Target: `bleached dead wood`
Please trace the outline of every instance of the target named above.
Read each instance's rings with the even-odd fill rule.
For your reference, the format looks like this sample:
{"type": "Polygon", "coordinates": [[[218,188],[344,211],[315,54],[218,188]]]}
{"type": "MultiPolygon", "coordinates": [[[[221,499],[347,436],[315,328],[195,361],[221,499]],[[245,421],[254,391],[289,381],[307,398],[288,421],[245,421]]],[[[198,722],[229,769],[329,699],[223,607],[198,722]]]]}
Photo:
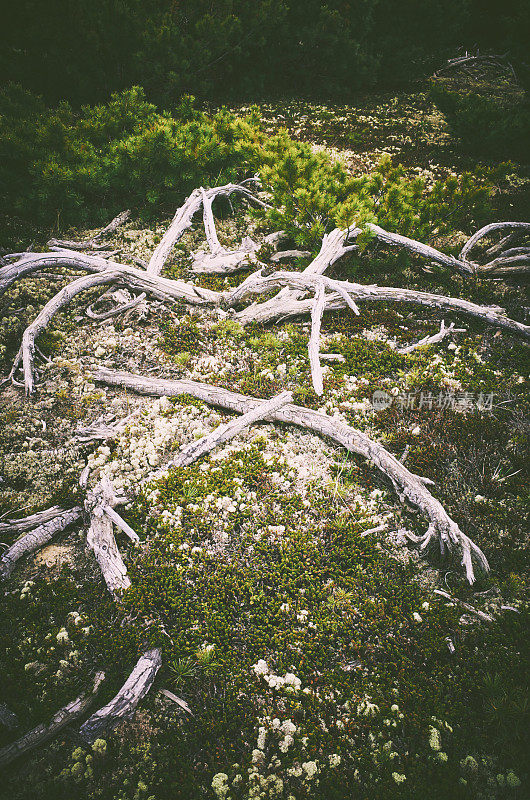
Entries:
{"type": "Polygon", "coordinates": [[[119,289],[113,292],[107,292],[99,298],[97,302],[101,302],[104,298],[108,296],[116,303],[115,307],[103,312],[97,312],[93,310],[93,304],[89,305],[85,311],[86,315],[90,318],[99,321],[105,320],[123,313],[136,307],[146,298],[146,293],[142,292],[137,296],[131,298],[131,295],[127,290],[119,289]]]}
{"type": "Polygon", "coordinates": [[[505,247],[521,234],[527,237],[530,233],[530,223],[506,221],[506,222],[490,223],[479,230],[467,240],[460,253],[460,260],[465,261],[471,264],[475,272],[486,277],[498,277],[530,273],[530,247],[505,247]],[[512,231],[509,235],[502,238],[500,242],[492,246],[485,252],[489,255],[495,254],[496,258],[484,264],[478,264],[469,260],[468,255],[479,242],[494,233],[495,232],[505,230],[512,231]]]}
{"type": "Polygon", "coordinates": [[[258,421],[266,420],[275,411],[293,400],[292,392],[286,391],[269,400],[265,401],[241,416],[219,426],[209,434],[181,448],[176,456],[162,467],[153,472],[146,478],[146,482],[157,479],[166,473],[168,469],[188,466],[220,445],[234,438],[243,430],[258,421]]]}
{"type": "Polygon", "coordinates": [[[159,693],[166,697],[174,703],[183,710],[192,716],[194,716],[188,703],[177,696],[172,692],[166,689],[161,689],[159,693]]]}
{"type": "Polygon", "coordinates": [[[206,190],[199,188],[194,190],[182,206],[178,209],[161,241],[151,256],[147,269],[148,274],[159,275],[163,268],[173,247],[179,240],[187,229],[191,226],[194,215],[200,210],[204,197],[211,202],[217,197],[223,196],[228,197],[234,193],[238,193],[260,206],[266,207],[265,203],[258,198],[243,185],[230,183],[223,186],[214,187],[206,190]]]}
{"type": "Polygon", "coordinates": [[[120,690],[111,701],[92,715],[80,728],[80,735],[86,742],[91,743],[97,738],[102,736],[122,721],[132,717],[140,700],[147,694],[154,680],[162,662],[160,649],[156,648],[144,653],[139,659],[130,675],[120,690]]]}
{"type": "Polygon", "coordinates": [[[450,336],[456,333],[463,333],[467,329],[460,329],[455,327],[454,323],[450,323],[450,325],[446,327],[445,320],[442,320],[439,332],[430,336],[427,336],[415,343],[398,349],[396,350],[401,354],[407,354],[417,349],[437,343],[443,340],[445,337],[450,336]]]}
{"type": "MultiPolygon", "coordinates": [[[[530,338],[530,326],[511,319],[505,316],[502,309],[496,306],[481,306],[466,300],[396,287],[383,287],[363,285],[344,281],[334,281],[326,285],[330,290],[326,298],[326,308],[335,310],[347,306],[346,294],[352,303],[367,302],[411,303],[454,312],[474,318],[493,326],[501,328],[524,338],[530,338]]],[[[278,271],[269,276],[264,276],[260,273],[255,273],[229,294],[227,300],[230,305],[235,305],[253,294],[262,294],[281,288],[280,292],[270,300],[262,303],[254,303],[236,314],[236,318],[242,323],[255,322],[265,323],[284,318],[312,313],[313,301],[310,299],[300,299],[304,293],[314,292],[318,281],[329,281],[325,276],[313,277],[305,271],[301,273],[282,271],[278,271]],[[282,287],[293,287],[287,294],[282,287]]]]}
{"type": "Polygon", "coordinates": [[[5,522],[0,522],[0,537],[6,533],[20,534],[26,531],[31,530],[51,520],[65,511],[60,506],[55,506],[50,508],[23,518],[17,519],[10,519],[5,522]]]}
{"type": "Polygon", "coordinates": [[[182,300],[196,304],[208,302],[214,303],[218,301],[218,293],[197,287],[192,284],[149,275],[133,267],[112,264],[111,269],[107,263],[105,268],[93,274],[76,279],[59,291],[42,309],[32,324],[28,326],[23,335],[21,347],[16,357],[9,377],[13,379],[20,364],[23,366],[25,390],[28,395],[34,391],[34,363],[36,339],[48,326],[55,314],[71,302],[74,297],[88,290],[101,285],[122,282],[129,287],[137,288],[158,299],[167,300],[182,300]]]}
{"type": "Polygon", "coordinates": [[[114,522],[137,542],[138,537],[113,509],[117,505],[118,500],[109,479],[104,475],[99,483],[88,493],[85,503],[85,508],[90,517],[90,525],[87,535],[87,543],[93,551],[101,570],[108,589],[113,595],[128,588],[130,583],[126,567],[120,554],[114,537],[113,526],[114,522]]]}
{"type": "Polygon", "coordinates": [[[270,259],[273,263],[277,263],[283,260],[298,258],[305,258],[311,255],[311,251],[305,251],[299,250],[293,249],[295,250],[289,250],[279,251],[271,255],[270,259]]]}
{"type": "Polygon", "coordinates": [[[59,710],[52,718],[48,725],[39,725],[11,744],[6,746],[0,750],[0,767],[5,767],[22,755],[34,749],[54,737],[66,726],[84,714],[93,702],[105,678],[105,673],[101,671],[96,673],[91,691],[82,694],[59,710]]]}
{"type": "Polygon", "coordinates": [[[116,231],[118,227],[125,223],[130,215],[130,210],[125,210],[119,214],[106,226],[94,235],[88,239],[80,241],[71,241],[52,239],[47,242],[48,247],[60,247],[75,250],[82,250],[93,249],[98,250],[103,249],[107,249],[107,245],[99,243],[100,241],[116,231]]]}
{"type": "Polygon", "coordinates": [[[308,347],[308,353],[314,390],[317,395],[322,395],[323,391],[323,375],[319,357],[320,335],[321,322],[325,304],[325,288],[323,282],[318,282],[316,289],[314,302],[311,313],[311,330],[308,347]]]}
{"type": "MultiPolygon", "coordinates": [[[[462,299],[394,287],[369,286],[341,281],[334,281],[334,290],[328,294],[325,306],[329,309],[338,309],[347,306],[345,295],[357,302],[372,302],[413,303],[455,312],[470,316],[492,325],[499,327],[526,338],[530,338],[530,327],[504,316],[501,308],[494,306],[481,306],[462,299]]],[[[229,304],[234,305],[251,294],[265,293],[284,286],[295,286],[300,292],[313,290],[316,282],[304,273],[278,271],[272,275],[264,277],[258,272],[251,276],[227,297],[229,304]]],[[[298,300],[292,297],[283,298],[281,292],[271,300],[260,304],[253,304],[237,314],[236,318],[244,324],[251,321],[264,323],[291,316],[311,313],[312,303],[310,299],[298,300]]]]}
{"type": "Polygon", "coordinates": [[[244,237],[239,248],[232,250],[223,249],[215,253],[211,253],[203,250],[199,250],[194,254],[191,269],[193,273],[200,274],[231,274],[241,270],[246,269],[252,264],[257,263],[256,253],[260,246],[249,237],[244,237]]]}
{"type": "MultiPolygon", "coordinates": [[[[33,515],[33,519],[46,520],[37,523],[35,527],[16,541],[7,550],[0,559],[0,578],[5,579],[11,575],[17,561],[22,557],[39,549],[48,543],[56,535],[81,518],[82,510],[78,505],[70,509],[59,509],[52,516],[48,516],[55,509],[50,509],[39,514],[33,515]]],[[[32,517],[28,517],[23,521],[29,523],[32,517]]]]}
{"type": "Polygon", "coordinates": [[[492,616],[478,609],[466,602],[452,596],[443,590],[435,589],[434,593],[463,608],[463,609],[476,616],[484,622],[493,622],[494,620],[492,616]]]}
{"type": "MultiPolygon", "coordinates": [[[[442,552],[456,548],[460,550],[467,577],[470,583],[475,581],[473,561],[476,561],[483,570],[488,571],[488,563],[483,553],[461,530],[455,521],[451,519],[439,501],[432,496],[421,477],[412,473],[395,457],[380,444],[363,433],[320,412],[294,405],[288,404],[270,413],[270,418],[283,423],[293,424],[331,439],[347,449],[365,457],[391,480],[400,498],[406,499],[419,508],[430,522],[424,537],[414,537],[424,550],[433,539],[438,541],[442,552]]],[[[119,386],[145,395],[164,396],[175,396],[189,394],[209,404],[242,413],[255,409],[263,401],[215,386],[188,380],[167,380],[148,378],[138,375],[96,367],[91,371],[95,380],[110,386],[119,386]]]]}
{"type": "Polygon", "coordinates": [[[112,263],[97,255],[92,255],[70,251],[62,251],[51,253],[32,253],[12,254],[17,256],[16,260],[0,268],[0,296],[15,282],[33,273],[48,269],[67,268],[92,273],[100,272],[108,269],[112,263]]]}
{"type": "Polygon", "coordinates": [[[192,272],[210,274],[230,274],[246,267],[252,263],[256,263],[256,252],[259,248],[258,244],[249,237],[244,237],[240,246],[234,250],[230,250],[221,245],[218,238],[212,208],[213,198],[208,196],[205,190],[201,188],[201,193],[203,208],[203,220],[209,251],[200,250],[193,255],[192,272]]]}
{"type": "Polygon", "coordinates": [[[78,425],[72,438],[76,441],[85,443],[97,441],[106,441],[118,437],[125,429],[131,420],[139,411],[135,411],[124,418],[117,420],[112,417],[107,416],[107,422],[103,416],[98,418],[91,425],[78,425]]]}

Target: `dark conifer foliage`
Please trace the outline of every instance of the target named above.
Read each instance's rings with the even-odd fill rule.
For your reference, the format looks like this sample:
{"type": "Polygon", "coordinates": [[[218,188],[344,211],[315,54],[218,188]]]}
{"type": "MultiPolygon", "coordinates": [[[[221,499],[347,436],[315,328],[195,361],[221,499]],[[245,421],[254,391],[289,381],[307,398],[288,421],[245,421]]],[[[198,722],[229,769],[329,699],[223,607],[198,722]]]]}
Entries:
{"type": "Polygon", "coordinates": [[[168,107],[185,92],[210,99],[258,97],[295,93],[319,97],[346,96],[373,85],[404,82],[423,74],[456,47],[491,46],[513,49],[516,59],[524,56],[524,20],[529,17],[521,0],[510,0],[501,11],[472,0],[269,0],[216,0],[46,0],[21,0],[4,13],[0,70],[6,81],[15,81],[53,102],[66,98],[75,104],[105,100],[111,92],[137,84],[145,87],[149,99],[168,107]]]}

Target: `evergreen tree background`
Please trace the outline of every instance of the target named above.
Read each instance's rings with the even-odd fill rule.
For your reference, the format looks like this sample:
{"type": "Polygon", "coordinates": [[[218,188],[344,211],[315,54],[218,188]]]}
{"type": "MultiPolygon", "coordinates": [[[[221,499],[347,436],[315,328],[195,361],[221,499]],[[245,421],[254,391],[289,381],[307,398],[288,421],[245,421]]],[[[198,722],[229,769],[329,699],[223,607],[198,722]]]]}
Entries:
{"type": "Polygon", "coordinates": [[[107,100],[111,92],[135,85],[144,86],[148,100],[170,108],[185,93],[212,100],[257,99],[279,95],[347,98],[361,89],[405,82],[427,73],[458,46],[482,46],[509,53],[518,62],[526,59],[530,13],[524,0],[507,0],[501,4],[485,0],[265,0],[80,0],[19,0],[3,12],[0,75],[44,96],[50,104],[67,98],[73,105],[107,100]]]}

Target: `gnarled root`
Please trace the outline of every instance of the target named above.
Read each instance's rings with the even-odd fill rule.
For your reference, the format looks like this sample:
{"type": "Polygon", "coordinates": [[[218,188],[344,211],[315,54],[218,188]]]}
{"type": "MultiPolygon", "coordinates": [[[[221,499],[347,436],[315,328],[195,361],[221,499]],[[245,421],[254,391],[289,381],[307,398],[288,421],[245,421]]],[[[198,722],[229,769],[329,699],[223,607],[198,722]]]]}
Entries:
{"type": "Polygon", "coordinates": [[[29,531],[10,546],[0,559],[0,578],[5,579],[11,575],[17,561],[23,556],[33,552],[47,544],[56,535],[81,518],[82,514],[82,508],[75,506],[67,510],[55,507],[23,519],[14,521],[10,523],[2,523],[2,531],[10,530],[17,532],[29,531]]]}
{"type": "Polygon", "coordinates": [[[106,705],[93,714],[80,728],[80,734],[86,742],[91,743],[96,739],[115,727],[121,721],[132,717],[140,700],[147,694],[161,665],[161,654],[160,649],[156,648],[146,652],[141,656],[127,680],[113,699],[106,705]]]}
{"type": "MultiPolygon", "coordinates": [[[[9,378],[13,380],[21,362],[23,367],[26,394],[31,394],[34,389],[34,360],[36,339],[46,328],[57,313],[72,301],[74,297],[85,291],[100,285],[122,283],[133,289],[138,289],[158,299],[167,301],[182,300],[193,304],[216,303],[219,299],[219,294],[210,290],[196,287],[192,284],[151,275],[135,268],[101,260],[105,267],[94,274],[78,278],[58,292],[42,309],[32,324],[28,326],[23,335],[21,347],[14,362],[9,378]]],[[[71,263],[73,258],[68,254],[61,254],[65,263],[71,263]]],[[[54,263],[60,263],[62,257],[54,256],[54,263]]]]}
{"type": "Polygon", "coordinates": [[[413,303],[466,315],[530,340],[530,326],[511,319],[505,316],[501,308],[494,306],[481,306],[466,300],[396,287],[370,286],[342,281],[332,281],[324,276],[314,276],[305,271],[301,273],[279,271],[265,277],[260,273],[254,273],[228,295],[228,303],[234,306],[250,295],[266,293],[282,287],[280,292],[273,298],[263,303],[254,303],[236,314],[236,318],[242,323],[255,322],[265,323],[284,318],[310,313],[313,306],[313,301],[300,299],[304,293],[313,292],[320,281],[324,281],[326,286],[330,290],[326,300],[326,309],[338,309],[349,305],[346,295],[355,303],[381,301],[395,303],[413,303]]]}
{"type": "Polygon", "coordinates": [[[73,250],[102,250],[107,249],[107,245],[100,243],[100,240],[104,239],[113,233],[122,225],[127,221],[130,215],[130,210],[125,210],[119,214],[105,227],[89,239],[78,241],[72,241],[52,239],[47,242],[48,247],[54,247],[65,248],[73,250]]]}
{"type": "Polygon", "coordinates": [[[254,408],[238,417],[233,419],[226,423],[218,426],[214,431],[181,448],[176,457],[162,467],[148,475],[144,482],[146,483],[152,480],[158,479],[171,468],[188,466],[220,445],[232,439],[247,427],[258,421],[267,420],[272,413],[293,400],[291,392],[285,391],[270,400],[262,402],[254,408]]]}
{"type": "MultiPolygon", "coordinates": [[[[450,518],[439,501],[434,498],[428,490],[422,478],[412,473],[396,458],[382,446],[363,433],[322,413],[291,404],[287,404],[269,414],[270,419],[299,426],[331,439],[347,449],[365,457],[389,477],[401,498],[405,498],[419,509],[428,519],[430,524],[425,535],[417,540],[423,549],[434,539],[438,540],[442,553],[455,547],[460,549],[468,580],[471,584],[475,581],[473,560],[485,571],[489,570],[487,560],[482,552],[460,529],[456,522],[450,518]]],[[[173,396],[189,394],[211,405],[222,407],[240,414],[253,410],[263,402],[257,399],[211,385],[188,380],[165,380],[149,378],[129,373],[112,371],[102,367],[95,367],[92,372],[94,379],[107,385],[124,387],[141,394],[159,396],[173,396]]]]}
{"type": "Polygon", "coordinates": [[[96,673],[91,691],[81,695],[58,711],[48,725],[39,725],[13,743],[8,745],[0,750],[0,768],[8,765],[20,756],[34,749],[57,735],[64,727],[84,714],[93,702],[105,678],[105,673],[100,671],[96,673]]]}
{"type": "Polygon", "coordinates": [[[137,535],[119,515],[113,509],[119,503],[110,481],[105,475],[94,489],[88,492],[85,504],[85,509],[90,515],[90,525],[87,535],[87,543],[94,553],[100,567],[108,589],[113,595],[128,588],[130,583],[126,567],[120,554],[116,543],[113,531],[114,523],[135,542],[139,540],[137,535]]]}
{"type": "MultiPolygon", "coordinates": [[[[177,211],[164,236],[152,255],[147,268],[147,272],[152,275],[159,275],[163,268],[172,249],[192,223],[193,217],[200,210],[205,198],[211,211],[211,204],[216,197],[228,197],[235,193],[240,194],[248,200],[266,208],[265,203],[258,198],[242,184],[231,184],[215,187],[205,190],[201,187],[194,190],[184,203],[177,211]]],[[[215,231],[215,225],[212,230],[215,231]]]]}

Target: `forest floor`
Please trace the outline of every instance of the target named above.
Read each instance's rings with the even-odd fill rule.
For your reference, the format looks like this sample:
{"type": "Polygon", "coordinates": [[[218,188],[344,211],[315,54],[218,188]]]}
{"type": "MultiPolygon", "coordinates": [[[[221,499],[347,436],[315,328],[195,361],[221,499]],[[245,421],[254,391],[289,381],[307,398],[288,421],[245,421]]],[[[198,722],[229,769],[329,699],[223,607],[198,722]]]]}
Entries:
{"type": "MultiPolygon", "coordinates": [[[[465,332],[404,356],[396,350],[439,330],[442,314],[415,307],[364,307],[359,318],[342,311],[324,316],[321,353],[340,357],[325,360],[324,397],[314,395],[307,354],[308,320],[242,328],[227,312],[148,302],[115,319],[94,323],[83,312],[95,294],[68,306],[38,345],[51,360],[42,366],[36,397],[25,400],[19,388],[4,388],[0,396],[0,516],[23,516],[51,506],[82,501],[78,475],[88,463],[91,486],[105,473],[131,498],[123,515],[141,537],[140,546],[118,537],[133,585],[117,607],[109,597],[80,525],[18,566],[8,584],[0,629],[3,700],[20,719],[19,733],[43,721],[88,685],[97,667],[109,673],[102,699],[115,694],[147,641],[162,640],[163,668],[136,716],[95,749],[82,746],[69,731],[10,770],[0,795],[13,798],[48,797],[157,798],[420,798],[523,798],[525,767],[528,559],[528,347],[507,335],[464,321],[465,332]],[[460,526],[485,551],[492,570],[470,588],[457,561],[420,557],[405,536],[425,529],[417,514],[399,501],[391,485],[368,464],[309,432],[270,423],[257,424],[199,463],[142,487],[142,480],[174,450],[214,429],[230,416],[191,398],[150,399],[94,383],[89,369],[94,364],[162,378],[190,378],[266,399],[288,388],[298,404],[322,410],[379,440],[412,470],[434,481],[433,492],[460,526]],[[101,446],[76,440],[76,427],[132,415],[124,432],[101,446]],[[488,624],[433,591],[439,588],[494,617],[488,624]],[[169,688],[190,705],[193,718],[159,692],[169,688]],[[372,401],[376,389],[388,392],[389,406],[378,410],[372,401]]],[[[477,166],[459,147],[424,92],[372,95],[351,106],[287,103],[259,107],[271,131],[285,125],[293,136],[328,150],[354,173],[369,171],[386,152],[411,172],[435,178],[477,166]]],[[[529,304],[519,286],[468,279],[387,253],[369,262],[356,255],[337,263],[330,274],[372,283],[413,287],[499,305],[520,315],[529,304]]],[[[9,290],[3,301],[1,325],[5,334],[21,331],[47,299],[72,278],[65,275],[49,285],[32,276],[9,290]]],[[[498,219],[528,218],[528,167],[514,163],[499,185],[494,204],[498,219]]],[[[188,256],[204,243],[199,223],[176,245],[165,274],[217,289],[236,285],[248,272],[229,277],[190,277],[188,256]]],[[[110,240],[124,257],[148,258],[168,221],[149,229],[131,219],[110,240]]],[[[270,232],[241,210],[218,222],[221,243],[232,247],[248,234],[261,237],[270,232]]],[[[450,242],[464,241],[472,231],[453,231],[450,242]]],[[[14,734],[0,729],[0,745],[14,734]]]]}

